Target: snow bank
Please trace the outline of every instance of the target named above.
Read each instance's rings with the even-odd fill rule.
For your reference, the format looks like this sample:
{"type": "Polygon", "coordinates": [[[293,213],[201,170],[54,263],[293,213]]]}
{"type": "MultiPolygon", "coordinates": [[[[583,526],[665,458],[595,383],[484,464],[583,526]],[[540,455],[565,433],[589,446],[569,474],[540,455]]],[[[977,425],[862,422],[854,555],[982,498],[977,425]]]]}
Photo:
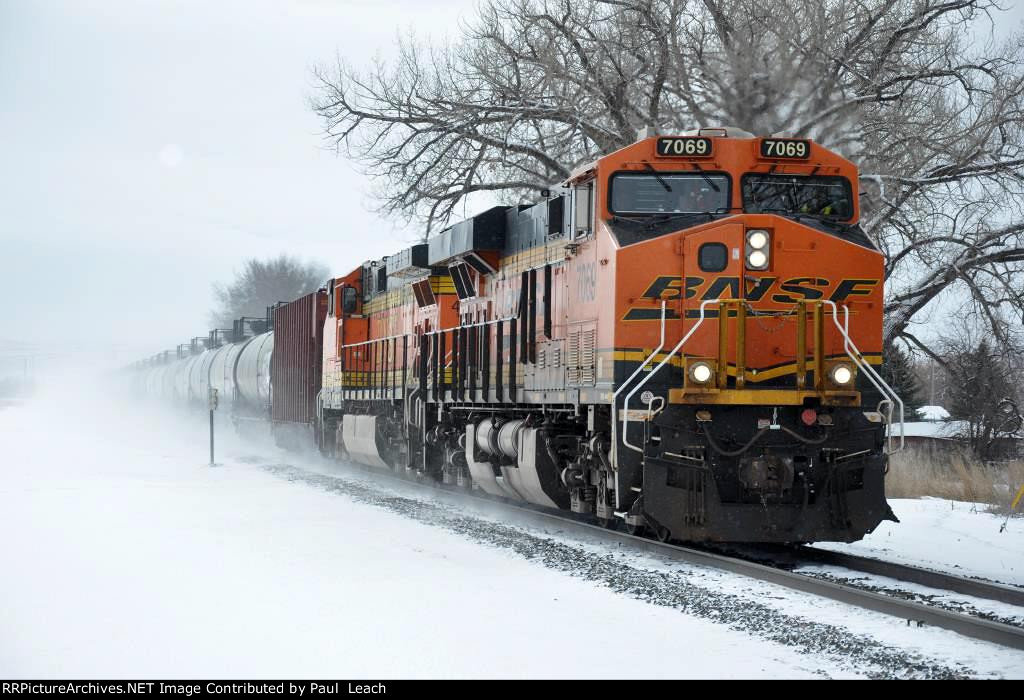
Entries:
{"type": "Polygon", "coordinates": [[[1004,532],[999,531],[1006,518],[985,512],[986,505],[925,498],[921,499],[894,499],[889,502],[901,523],[883,522],[875,531],[859,542],[850,544],[821,543],[816,546],[941,570],[956,574],[979,577],[1015,585],[1024,585],[1024,518],[1011,518],[1004,532]]]}

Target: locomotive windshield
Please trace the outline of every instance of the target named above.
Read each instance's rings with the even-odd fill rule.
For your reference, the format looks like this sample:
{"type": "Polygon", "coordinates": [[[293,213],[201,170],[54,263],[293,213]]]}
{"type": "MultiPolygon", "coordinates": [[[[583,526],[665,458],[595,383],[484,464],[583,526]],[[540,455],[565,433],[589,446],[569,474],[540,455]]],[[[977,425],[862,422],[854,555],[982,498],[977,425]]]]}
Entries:
{"type": "Polygon", "coordinates": [[[612,176],[610,192],[610,209],[613,213],[625,215],[707,213],[727,212],[729,207],[729,182],[726,176],[717,174],[697,173],[673,174],[651,172],[647,173],[620,173],[612,176]]]}
{"type": "Polygon", "coordinates": [[[758,174],[747,174],[742,177],[742,190],[744,211],[750,213],[808,214],[841,221],[850,219],[853,214],[851,186],[846,178],[830,176],[805,176],[758,174]]]}

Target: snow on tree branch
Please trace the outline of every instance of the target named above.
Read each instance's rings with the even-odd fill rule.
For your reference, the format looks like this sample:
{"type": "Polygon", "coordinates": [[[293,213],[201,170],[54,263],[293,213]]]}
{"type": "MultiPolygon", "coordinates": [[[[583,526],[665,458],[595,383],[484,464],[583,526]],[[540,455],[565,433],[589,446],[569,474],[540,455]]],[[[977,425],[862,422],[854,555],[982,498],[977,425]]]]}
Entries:
{"type": "Polygon", "coordinates": [[[528,199],[595,157],[633,142],[637,130],[650,124],[664,134],[702,126],[735,125],[760,135],[785,132],[814,139],[852,159],[862,170],[862,228],[886,255],[889,280],[887,341],[910,332],[911,323],[942,295],[955,295],[998,333],[1009,334],[1006,317],[1024,318],[1020,279],[1024,279],[1024,84],[1024,45],[1019,34],[1000,44],[992,38],[992,27],[1004,13],[995,0],[619,0],[486,0],[453,45],[423,46],[410,39],[400,42],[398,58],[390,65],[320,67],[315,73],[318,87],[312,106],[322,119],[326,140],[360,162],[374,181],[382,212],[422,222],[427,230],[444,224],[468,194],[488,190],[512,202],[528,199]]]}

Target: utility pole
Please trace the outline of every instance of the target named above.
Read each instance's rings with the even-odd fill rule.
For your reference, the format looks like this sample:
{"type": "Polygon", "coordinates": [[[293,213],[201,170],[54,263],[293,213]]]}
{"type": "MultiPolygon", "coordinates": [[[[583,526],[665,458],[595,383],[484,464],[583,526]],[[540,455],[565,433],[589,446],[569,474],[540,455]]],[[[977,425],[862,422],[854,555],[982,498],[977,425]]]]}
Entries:
{"type": "Polygon", "coordinates": [[[209,437],[210,459],[209,466],[215,466],[214,455],[214,413],[218,405],[218,390],[210,386],[208,399],[209,409],[209,437]]]}

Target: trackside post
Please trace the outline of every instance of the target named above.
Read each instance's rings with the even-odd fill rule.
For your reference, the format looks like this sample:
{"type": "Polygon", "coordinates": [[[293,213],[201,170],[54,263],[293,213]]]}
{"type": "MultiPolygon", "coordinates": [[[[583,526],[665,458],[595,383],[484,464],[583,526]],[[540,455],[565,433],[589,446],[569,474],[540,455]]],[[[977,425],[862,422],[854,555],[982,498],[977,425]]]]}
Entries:
{"type": "Polygon", "coordinates": [[[210,466],[215,466],[214,457],[214,413],[218,405],[218,390],[210,386],[208,399],[209,411],[209,426],[210,466]]]}

